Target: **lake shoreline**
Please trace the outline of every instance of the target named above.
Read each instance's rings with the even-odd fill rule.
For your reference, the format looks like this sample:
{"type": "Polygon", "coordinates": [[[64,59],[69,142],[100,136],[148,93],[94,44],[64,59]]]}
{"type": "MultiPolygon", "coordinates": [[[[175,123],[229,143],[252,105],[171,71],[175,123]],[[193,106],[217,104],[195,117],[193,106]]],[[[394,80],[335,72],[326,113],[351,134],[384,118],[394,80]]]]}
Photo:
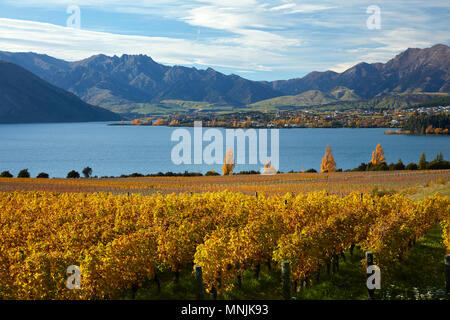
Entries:
{"type": "MultiPolygon", "coordinates": [[[[251,129],[290,129],[391,129],[387,127],[274,127],[269,127],[271,126],[266,127],[254,126],[244,127],[214,126],[204,126],[201,128],[222,129],[244,129],[242,130],[251,129]]],[[[135,124],[120,124],[113,123],[115,124],[107,124],[107,126],[113,126],[136,127],[153,127],[176,128],[194,128],[194,126],[185,125],[179,126],[158,125],[146,124],[135,125],[135,124]]]]}
{"type": "MultiPolygon", "coordinates": [[[[122,126],[123,130],[118,129],[117,122],[92,122],[88,123],[64,123],[0,125],[0,134],[3,138],[0,147],[0,172],[8,170],[15,176],[23,169],[27,169],[33,177],[44,171],[52,177],[65,178],[70,170],[80,171],[87,167],[93,168],[93,176],[121,176],[121,174],[171,172],[177,173],[192,172],[200,172],[204,174],[211,170],[222,173],[222,166],[215,161],[210,165],[203,162],[195,165],[192,150],[189,156],[190,161],[177,164],[172,161],[172,151],[181,141],[171,140],[177,129],[187,130],[194,138],[194,127],[175,127],[149,126],[144,129],[133,126],[122,126]]],[[[336,168],[348,169],[357,167],[362,163],[368,163],[376,146],[381,143],[388,163],[396,163],[400,157],[404,164],[417,163],[424,151],[428,160],[434,159],[441,150],[445,159],[450,159],[450,140],[446,137],[408,136],[402,135],[388,137],[382,133],[389,128],[293,128],[289,130],[279,129],[279,171],[286,172],[314,169],[320,171],[321,161],[328,143],[332,149],[334,158],[337,164],[336,168]]],[[[236,165],[235,171],[260,171],[266,161],[259,160],[262,153],[258,153],[255,165],[248,160],[250,142],[246,141],[246,161],[236,165]]],[[[214,128],[223,134],[223,156],[226,150],[226,128],[214,128]]],[[[271,134],[269,134],[266,148],[268,158],[271,153],[271,134]]],[[[211,142],[203,141],[202,148],[207,148],[211,142]]],[[[203,134],[206,134],[211,127],[203,127],[203,134]]]]}
{"type": "Polygon", "coordinates": [[[389,130],[383,133],[386,135],[391,135],[395,136],[397,135],[414,136],[450,136],[450,134],[415,134],[408,131],[391,131],[389,130]]]}

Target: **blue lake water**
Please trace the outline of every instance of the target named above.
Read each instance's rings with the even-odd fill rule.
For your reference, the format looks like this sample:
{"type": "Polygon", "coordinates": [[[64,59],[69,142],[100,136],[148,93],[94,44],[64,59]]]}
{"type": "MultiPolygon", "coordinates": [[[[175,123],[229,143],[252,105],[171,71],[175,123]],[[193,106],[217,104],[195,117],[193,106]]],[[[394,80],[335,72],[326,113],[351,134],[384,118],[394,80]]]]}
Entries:
{"type": "MultiPolygon", "coordinates": [[[[171,160],[171,150],[178,143],[170,141],[174,128],[162,127],[110,126],[105,123],[59,123],[57,124],[24,124],[0,125],[0,171],[8,170],[15,175],[22,169],[27,168],[33,177],[42,172],[49,173],[51,177],[65,177],[70,170],[80,171],[87,166],[93,167],[93,174],[99,176],[117,176],[136,172],[145,174],[170,171],[175,172],[206,172],[213,169],[221,173],[221,165],[174,165],[171,160]]],[[[450,136],[389,136],[382,134],[386,129],[285,129],[280,131],[280,170],[284,172],[312,168],[319,170],[326,145],[330,144],[338,168],[347,169],[357,167],[362,162],[369,162],[373,151],[378,143],[382,144],[387,162],[396,162],[400,157],[405,164],[418,161],[423,151],[429,160],[434,159],[437,153],[442,152],[446,159],[450,159],[450,136]]],[[[252,170],[260,171],[261,165],[237,165],[235,171],[252,170]]],[[[192,133],[194,128],[186,128],[192,133]]]]}

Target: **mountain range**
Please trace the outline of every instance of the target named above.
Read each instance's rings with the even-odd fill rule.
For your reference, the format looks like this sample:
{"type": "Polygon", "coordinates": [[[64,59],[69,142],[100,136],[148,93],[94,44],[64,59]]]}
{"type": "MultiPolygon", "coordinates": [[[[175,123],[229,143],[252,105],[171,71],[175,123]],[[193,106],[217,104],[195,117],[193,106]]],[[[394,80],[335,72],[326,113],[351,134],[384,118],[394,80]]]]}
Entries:
{"type": "Polygon", "coordinates": [[[119,120],[123,118],[118,115],[99,107],[90,105],[86,103],[73,94],[50,84],[28,71],[17,65],[0,60],[0,123],[22,123],[45,122],[73,122],[104,121],[119,120]]]}
{"type": "Polygon", "coordinates": [[[70,62],[35,53],[22,53],[0,52],[0,59],[20,66],[52,85],[73,93],[87,103],[120,112],[122,105],[131,110],[133,105],[145,110],[146,104],[156,105],[161,109],[178,100],[181,104],[201,102],[213,106],[253,107],[282,106],[314,106],[342,102],[366,101],[370,99],[394,95],[418,94],[425,93],[450,94],[450,47],[439,44],[430,48],[422,49],[408,49],[386,63],[360,63],[342,73],[338,73],[331,71],[311,73],[302,78],[269,82],[248,80],[236,75],[226,75],[209,68],[205,70],[180,66],[165,66],[144,55],[128,55],[116,56],[96,55],[80,61],[70,62]]]}
{"type": "Polygon", "coordinates": [[[396,93],[433,92],[450,93],[450,46],[439,44],[430,48],[422,49],[408,49],[386,63],[360,63],[342,73],[337,73],[332,71],[320,72],[313,72],[301,78],[282,81],[266,82],[266,84],[277,90],[289,95],[296,95],[311,90],[318,90],[327,92],[337,87],[345,87],[352,90],[359,96],[363,98],[372,98],[376,96],[396,93]]]}
{"type": "Polygon", "coordinates": [[[222,104],[243,105],[282,95],[281,93],[263,83],[247,80],[236,75],[225,75],[210,68],[206,70],[201,70],[179,66],[168,67],[157,63],[150,57],[143,55],[126,55],[110,57],[103,55],[97,55],[81,61],[73,62],[68,62],[43,55],[32,53],[18,53],[0,52],[0,59],[22,66],[47,81],[73,93],[89,103],[97,105],[116,105],[134,103],[148,103],[169,100],[202,101],[222,104]]]}

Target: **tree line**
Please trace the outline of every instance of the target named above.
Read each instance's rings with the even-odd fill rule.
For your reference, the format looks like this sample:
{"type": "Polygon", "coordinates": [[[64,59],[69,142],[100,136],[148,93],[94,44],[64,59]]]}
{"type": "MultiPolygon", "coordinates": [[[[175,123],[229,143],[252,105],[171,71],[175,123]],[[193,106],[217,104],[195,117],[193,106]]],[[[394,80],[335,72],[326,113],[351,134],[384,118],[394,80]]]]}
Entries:
{"type": "MultiPolygon", "coordinates": [[[[345,170],[345,172],[377,171],[421,170],[441,170],[450,169],[450,162],[444,159],[442,152],[438,153],[436,157],[430,162],[427,161],[425,153],[422,153],[418,163],[410,163],[405,165],[400,157],[397,163],[388,164],[384,156],[384,151],[380,143],[372,154],[372,160],[368,163],[361,163],[357,168],[345,170]]],[[[133,173],[129,175],[122,174],[119,178],[159,177],[190,177],[213,176],[219,176],[221,175],[212,169],[205,174],[198,172],[190,172],[186,171],[182,173],[175,173],[170,171],[165,173],[161,172],[146,175],[138,173],[133,173]]],[[[325,155],[322,160],[321,167],[321,173],[338,172],[344,172],[342,169],[337,169],[337,165],[334,159],[332,151],[329,145],[327,145],[325,155]]],[[[261,173],[253,170],[249,171],[241,171],[238,173],[232,173],[235,166],[234,160],[230,160],[232,156],[232,150],[228,150],[228,157],[225,158],[225,163],[223,167],[223,176],[234,175],[256,175],[261,173]]],[[[79,172],[72,170],[67,175],[66,179],[78,179],[82,177],[79,172]]],[[[93,169],[89,167],[85,167],[82,172],[84,178],[92,178],[93,169]]],[[[23,169],[18,173],[17,178],[30,178],[31,176],[28,169],[23,169]]],[[[13,178],[14,176],[8,171],[4,171],[0,174],[0,178],[13,178]]],[[[313,169],[297,172],[292,170],[287,173],[317,173],[317,170],[313,169]]],[[[49,175],[43,172],[36,176],[35,178],[48,179],[49,175]]],[[[113,176],[104,176],[101,178],[118,178],[113,176]]],[[[96,175],[94,178],[98,178],[96,175]]]]}
{"type": "MultiPolygon", "coordinates": [[[[29,169],[23,169],[18,173],[17,178],[31,178],[31,176],[28,170],[29,169]]],[[[67,178],[70,179],[74,179],[81,178],[81,177],[80,173],[74,170],[72,170],[67,174],[67,178]]],[[[85,178],[89,178],[91,177],[93,172],[92,168],[88,167],[87,167],[82,170],[82,173],[85,178]]],[[[14,176],[8,171],[4,171],[0,174],[0,178],[13,178],[14,176]]],[[[44,172],[40,172],[36,177],[36,178],[43,179],[48,179],[50,175],[44,172]]]]}
{"type": "Polygon", "coordinates": [[[417,113],[408,119],[404,124],[401,131],[407,131],[411,134],[421,135],[428,134],[449,134],[450,128],[450,115],[444,113],[433,115],[420,115],[417,113]]]}
{"type": "MultiPolygon", "coordinates": [[[[425,153],[422,153],[421,157],[419,160],[418,164],[412,163],[405,165],[400,157],[397,163],[388,164],[384,156],[384,151],[380,143],[378,144],[375,150],[372,154],[372,160],[368,163],[362,163],[357,168],[346,170],[346,172],[371,171],[386,171],[409,170],[439,170],[450,169],[450,162],[444,159],[442,152],[438,153],[435,159],[430,162],[427,161],[425,153]]],[[[331,148],[327,144],[325,156],[322,160],[321,171],[322,173],[331,172],[342,172],[342,169],[336,169],[336,163],[334,160],[331,148]]],[[[314,168],[307,171],[308,172],[315,172],[314,168]]]]}

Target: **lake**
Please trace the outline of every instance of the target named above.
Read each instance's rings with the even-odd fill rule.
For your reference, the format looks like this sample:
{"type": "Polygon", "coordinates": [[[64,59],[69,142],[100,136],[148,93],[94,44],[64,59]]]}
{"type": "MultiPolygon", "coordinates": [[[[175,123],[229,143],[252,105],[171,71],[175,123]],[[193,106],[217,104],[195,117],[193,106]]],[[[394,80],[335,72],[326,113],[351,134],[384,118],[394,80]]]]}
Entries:
{"type": "MultiPolygon", "coordinates": [[[[0,171],[9,170],[15,177],[21,169],[27,168],[33,177],[42,172],[49,173],[51,177],[65,177],[69,171],[74,170],[81,172],[86,165],[93,169],[93,174],[99,176],[117,176],[136,172],[145,174],[170,171],[175,172],[206,172],[213,169],[221,173],[221,165],[174,165],[171,160],[171,150],[178,143],[170,141],[174,128],[164,127],[109,126],[105,123],[59,123],[55,124],[16,124],[0,125],[0,171]]],[[[280,150],[280,170],[284,172],[306,170],[312,168],[319,170],[326,145],[330,144],[338,168],[346,169],[358,167],[361,162],[369,162],[373,151],[378,143],[382,144],[388,162],[396,162],[400,157],[405,165],[411,162],[417,162],[424,151],[429,161],[434,159],[437,153],[442,152],[446,160],[450,159],[450,136],[427,136],[383,135],[384,129],[281,129],[279,134],[280,150]]],[[[235,171],[254,170],[260,171],[262,165],[237,165],[235,171]]],[[[185,128],[192,133],[194,128],[185,128]]],[[[204,146],[210,144],[204,141],[204,146]]]]}

